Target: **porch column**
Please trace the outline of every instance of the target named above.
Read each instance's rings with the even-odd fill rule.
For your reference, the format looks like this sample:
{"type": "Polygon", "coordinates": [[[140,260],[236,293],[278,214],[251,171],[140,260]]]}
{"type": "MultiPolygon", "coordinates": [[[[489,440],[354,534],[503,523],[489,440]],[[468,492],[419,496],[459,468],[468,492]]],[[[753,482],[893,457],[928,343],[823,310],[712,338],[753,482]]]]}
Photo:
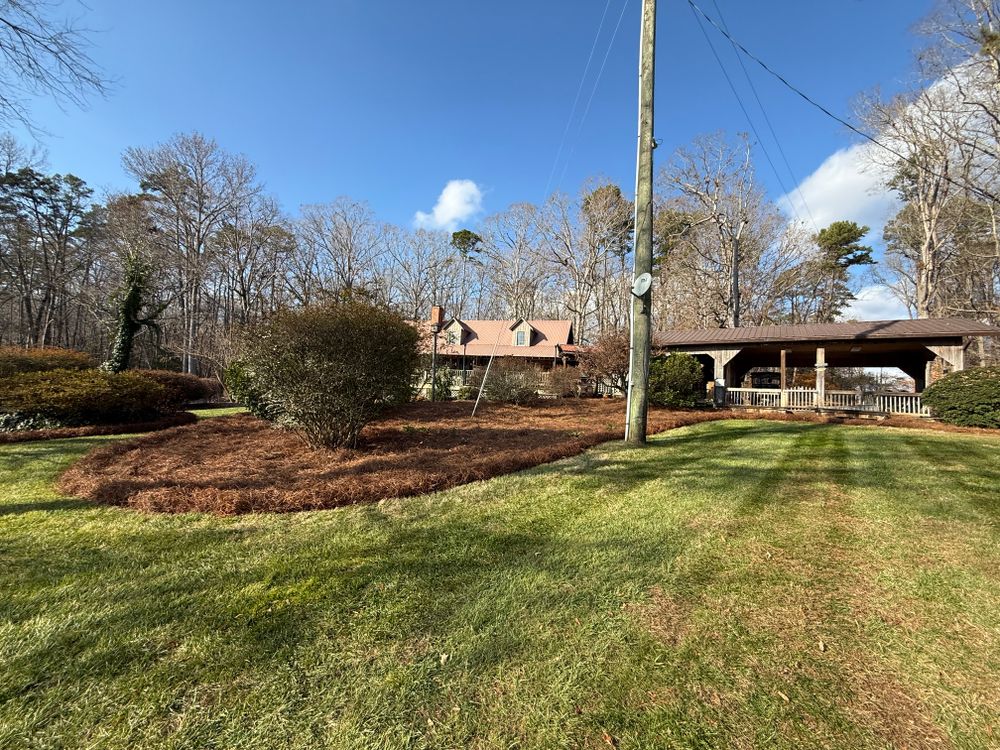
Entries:
{"type": "Polygon", "coordinates": [[[783,349],[780,352],[780,407],[788,407],[787,380],[787,370],[786,366],[787,354],[787,350],[783,349]]]}
{"type": "Polygon", "coordinates": [[[823,408],[825,405],[825,373],[827,366],[825,359],[825,347],[817,347],[816,352],[816,408],[823,408]]]}
{"type": "Polygon", "coordinates": [[[726,402],[726,376],[727,366],[731,361],[741,350],[739,349],[722,349],[705,352],[713,358],[714,368],[714,400],[716,405],[724,405],[726,402]]]}

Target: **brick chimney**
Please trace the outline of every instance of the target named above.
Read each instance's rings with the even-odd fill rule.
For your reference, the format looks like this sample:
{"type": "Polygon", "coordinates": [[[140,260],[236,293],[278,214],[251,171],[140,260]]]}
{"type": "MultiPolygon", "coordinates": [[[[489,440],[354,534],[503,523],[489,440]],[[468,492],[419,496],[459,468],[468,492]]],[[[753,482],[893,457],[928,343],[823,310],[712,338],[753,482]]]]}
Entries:
{"type": "Polygon", "coordinates": [[[442,306],[436,305],[432,307],[430,319],[430,323],[432,327],[439,329],[443,326],[444,320],[444,310],[442,306]]]}

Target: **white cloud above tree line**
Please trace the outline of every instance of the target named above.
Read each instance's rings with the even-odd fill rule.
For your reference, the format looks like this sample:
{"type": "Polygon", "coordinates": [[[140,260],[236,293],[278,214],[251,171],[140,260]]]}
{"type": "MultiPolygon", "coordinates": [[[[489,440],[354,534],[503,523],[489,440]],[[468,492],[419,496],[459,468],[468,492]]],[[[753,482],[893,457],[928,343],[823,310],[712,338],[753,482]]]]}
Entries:
{"type": "Polygon", "coordinates": [[[898,198],[883,186],[884,176],[881,170],[866,159],[865,154],[869,146],[865,144],[857,144],[835,151],[810,175],[801,182],[798,188],[779,198],[778,204],[788,215],[806,222],[811,227],[814,220],[819,229],[839,220],[854,221],[872,228],[869,239],[879,238],[886,221],[900,209],[898,198]]]}
{"type": "Polygon", "coordinates": [[[884,285],[875,284],[862,287],[856,294],[855,299],[842,311],[841,318],[845,320],[883,320],[906,319],[910,317],[910,313],[906,306],[895,297],[890,289],[884,285]]]}
{"type": "Polygon", "coordinates": [[[460,223],[468,220],[482,211],[483,192],[474,181],[466,179],[458,179],[447,182],[431,212],[416,211],[414,223],[417,228],[457,231],[460,223]]]}

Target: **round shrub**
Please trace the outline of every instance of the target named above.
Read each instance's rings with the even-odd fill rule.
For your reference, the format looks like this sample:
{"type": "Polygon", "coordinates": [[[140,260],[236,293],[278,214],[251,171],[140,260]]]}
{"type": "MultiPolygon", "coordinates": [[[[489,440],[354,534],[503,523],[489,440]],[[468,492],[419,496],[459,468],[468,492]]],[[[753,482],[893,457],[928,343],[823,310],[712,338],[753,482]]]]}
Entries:
{"type": "Polygon", "coordinates": [[[245,338],[242,374],[250,381],[250,387],[269,408],[277,408],[278,421],[297,430],[314,446],[338,447],[355,445],[362,428],[387,406],[408,401],[412,395],[412,383],[419,356],[419,331],[396,313],[358,300],[281,312],[254,330],[245,338]]]}
{"type": "Polygon", "coordinates": [[[39,347],[27,349],[13,346],[0,347],[0,378],[21,373],[46,371],[59,369],[70,370],[92,369],[96,364],[89,354],[74,350],[56,347],[39,347]]]}
{"type": "Polygon", "coordinates": [[[685,353],[673,353],[664,358],[655,359],[650,363],[649,384],[649,402],[658,406],[683,407],[694,407],[704,396],[702,391],[703,377],[703,369],[701,363],[694,357],[685,353]]]}
{"type": "Polygon", "coordinates": [[[191,374],[167,370],[134,370],[136,374],[149,379],[163,386],[170,400],[179,404],[205,400],[212,397],[216,390],[211,385],[214,381],[191,374]]]}
{"type": "Polygon", "coordinates": [[[473,371],[469,384],[471,398],[476,399],[485,377],[485,385],[482,392],[482,398],[487,401],[502,403],[522,404],[535,400],[542,385],[542,373],[538,367],[522,360],[511,358],[498,358],[493,361],[487,376],[486,368],[478,368],[473,371]]]}
{"type": "Polygon", "coordinates": [[[963,426],[994,428],[1000,428],[1000,366],[990,366],[955,372],[942,378],[927,388],[922,395],[923,404],[929,407],[932,415],[941,421],[963,426]]]}
{"type": "Polygon", "coordinates": [[[4,424],[17,429],[34,429],[41,425],[48,427],[127,423],[146,420],[177,409],[179,403],[159,384],[134,372],[112,373],[94,369],[84,370],[58,370],[19,374],[0,380],[0,414],[4,415],[4,424]]]}

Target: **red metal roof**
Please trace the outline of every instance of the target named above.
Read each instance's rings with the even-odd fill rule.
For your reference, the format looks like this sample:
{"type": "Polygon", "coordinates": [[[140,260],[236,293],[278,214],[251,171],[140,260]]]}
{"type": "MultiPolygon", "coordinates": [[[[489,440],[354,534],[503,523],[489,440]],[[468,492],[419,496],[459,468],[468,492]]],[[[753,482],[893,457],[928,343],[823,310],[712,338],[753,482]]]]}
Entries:
{"type": "Polygon", "coordinates": [[[655,333],[652,342],[658,347],[732,346],[777,342],[834,341],[873,339],[902,339],[971,336],[1000,336],[1000,328],[974,320],[961,318],[933,318],[927,319],[847,322],[841,323],[807,324],[689,330],[673,330],[655,333]]]}
{"type": "Polygon", "coordinates": [[[464,344],[452,345],[447,344],[447,329],[455,320],[446,323],[438,339],[438,353],[442,355],[490,356],[496,346],[496,355],[532,358],[557,358],[560,349],[565,350],[572,340],[572,323],[568,320],[524,320],[534,330],[531,337],[531,344],[526,346],[512,346],[512,328],[518,320],[461,320],[456,321],[465,327],[464,344]]]}

